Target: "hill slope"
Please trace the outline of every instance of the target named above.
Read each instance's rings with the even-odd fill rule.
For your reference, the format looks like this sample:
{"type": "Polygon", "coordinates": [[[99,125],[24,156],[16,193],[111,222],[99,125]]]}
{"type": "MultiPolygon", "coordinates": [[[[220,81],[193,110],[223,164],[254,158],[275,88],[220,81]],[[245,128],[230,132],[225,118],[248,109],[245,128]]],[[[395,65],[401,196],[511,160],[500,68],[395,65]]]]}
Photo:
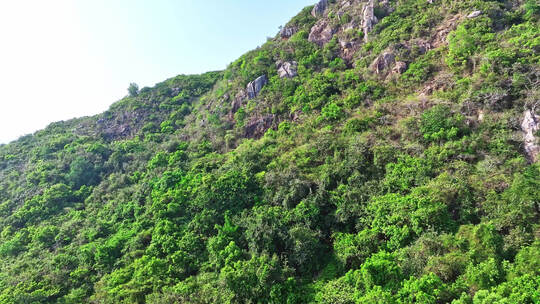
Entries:
{"type": "Polygon", "coordinates": [[[135,91],[100,115],[51,124],[48,128],[0,147],[0,303],[538,303],[540,299],[540,183],[539,146],[540,6],[537,1],[427,0],[324,0],[303,10],[264,45],[240,57],[224,71],[175,77],[153,87],[135,91]]]}

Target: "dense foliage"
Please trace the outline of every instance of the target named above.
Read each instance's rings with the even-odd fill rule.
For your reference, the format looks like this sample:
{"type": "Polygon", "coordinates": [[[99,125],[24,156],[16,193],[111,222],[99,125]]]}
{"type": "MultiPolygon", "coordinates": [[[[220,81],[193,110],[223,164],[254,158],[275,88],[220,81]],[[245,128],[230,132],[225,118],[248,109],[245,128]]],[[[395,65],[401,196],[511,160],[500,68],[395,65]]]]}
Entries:
{"type": "MultiPolygon", "coordinates": [[[[376,6],[379,23],[352,59],[342,60],[337,38],[322,46],[308,41],[308,33],[317,20],[307,7],[287,25],[297,30],[288,40],[278,36],[233,62],[225,71],[172,78],[151,88],[129,87],[129,95],[101,115],[57,123],[0,148],[0,303],[466,303],[540,303],[540,164],[531,162],[523,151],[520,125],[524,109],[536,109],[540,95],[540,7],[536,1],[440,0],[390,0],[393,9],[386,12],[376,6]],[[368,66],[384,51],[392,49],[409,66],[405,72],[382,77],[368,66]],[[259,95],[234,108],[235,98],[248,83],[263,74],[269,78],[259,95]],[[279,78],[275,61],[297,61],[298,77],[279,78]],[[409,46],[420,39],[428,40],[446,31],[444,41],[423,52],[409,46]],[[476,18],[465,17],[475,9],[483,12],[476,18]],[[263,124],[265,116],[273,118],[270,125],[263,124]],[[263,134],[252,132],[263,125],[263,134]]],[[[356,14],[337,14],[341,1],[332,1],[327,18],[339,25],[355,21],[356,14]]],[[[362,37],[362,33],[346,32],[349,37],[362,37]]]]}

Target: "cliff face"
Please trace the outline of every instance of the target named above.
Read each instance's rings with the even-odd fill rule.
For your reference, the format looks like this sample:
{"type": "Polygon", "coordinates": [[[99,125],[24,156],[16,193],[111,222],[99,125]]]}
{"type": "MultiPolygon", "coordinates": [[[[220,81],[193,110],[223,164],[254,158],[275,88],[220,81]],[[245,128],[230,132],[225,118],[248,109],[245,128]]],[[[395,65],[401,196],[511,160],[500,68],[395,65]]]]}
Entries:
{"type": "Polygon", "coordinates": [[[134,90],[103,114],[50,124],[47,128],[0,147],[0,303],[377,303],[537,303],[540,214],[539,116],[540,6],[534,1],[440,0],[323,0],[303,10],[262,46],[241,56],[224,71],[174,77],[148,89],[134,90]]]}

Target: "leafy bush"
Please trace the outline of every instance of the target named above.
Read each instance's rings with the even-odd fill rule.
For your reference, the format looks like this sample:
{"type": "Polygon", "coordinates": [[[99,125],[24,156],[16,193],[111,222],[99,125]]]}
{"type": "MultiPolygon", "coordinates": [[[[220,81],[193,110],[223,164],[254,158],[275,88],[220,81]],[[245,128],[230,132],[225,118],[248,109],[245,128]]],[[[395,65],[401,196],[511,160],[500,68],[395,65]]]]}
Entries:
{"type": "Polygon", "coordinates": [[[449,107],[442,105],[437,105],[422,114],[420,125],[420,130],[422,133],[425,140],[430,141],[440,142],[444,140],[452,140],[458,138],[466,132],[466,129],[464,125],[464,117],[459,114],[452,114],[452,113],[449,107]]]}
{"type": "Polygon", "coordinates": [[[491,29],[491,20],[486,17],[481,17],[467,20],[459,25],[457,29],[449,34],[448,39],[448,53],[445,59],[448,65],[456,70],[462,70],[467,67],[469,67],[471,57],[480,47],[493,40],[495,36],[491,29]]]}

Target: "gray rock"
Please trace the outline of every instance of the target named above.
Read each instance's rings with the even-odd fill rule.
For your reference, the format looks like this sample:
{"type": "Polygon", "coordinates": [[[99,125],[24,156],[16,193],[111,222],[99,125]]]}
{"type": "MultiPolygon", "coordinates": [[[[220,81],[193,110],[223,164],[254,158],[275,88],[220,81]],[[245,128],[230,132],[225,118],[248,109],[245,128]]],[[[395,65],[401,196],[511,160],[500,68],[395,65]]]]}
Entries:
{"type": "Polygon", "coordinates": [[[328,20],[321,19],[313,26],[310,32],[308,39],[311,42],[318,44],[319,46],[323,46],[331,40],[336,31],[329,23],[328,20]]]}
{"type": "Polygon", "coordinates": [[[314,7],[311,13],[314,17],[317,17],[322,16],[328,7],[328,0],[320,0],[314,7]]]}
{"type": "Polygon", "coordinates": [[[286,62],[279,61],[276,63],[278,70],[278,75],[282,78],[293,78],[297,76],[298,74],[297,72],[298,64],[296,61],[286,62]]]}
{"type": "Polygon", "coordinates": [[[521,125],[522,130],[524,134],[524,147],[525,151],[531,162],[535,162],[539,160],[540,149],[540,145],[538,144],[538,140],[534,134],[540,130],[540,117],[530,110],[526,110],[524,113],[524,118],[521,125]]]}
{"type": "Polygon", "coordinates": [[[395,55],[391,52],[384,52],[376,58],[372,64],[370,66],[371,70],[377,74],[381,74],[384,72],[391,66],[395,63],[395,55]]]}
{"type": "Polygon", "coordinates": [[[374,0],[369,0],[364,6],[362,11],[362,15],[363,19],[362,22],[362,27],[364,34],[364,38],[365,42],[368,42],[368,35],[378,21],[375,15],[374,14],[374,0]]]}
{"type": "Polygon", "coordinates": [[[474,11],[470,13],[467,17],[468,18],[475,18],[481,15],[483,13],[479,10],[475,11],[474,11]]]}
{"type": "Polygon", "coordinates": [[[249,99],[253,99],[253,98],[257,97],[263,87],[268,83],[268,79],[266,75],[262,75],[251,82],[247,85],[247,94],[249,99]]]}
{"type": "Polygon", "coordinates": [[[280,37],[283,39],[287,39],[289,38],[296,33],[298,29],[295,27],[283,27],[280,31],[280,37]]]}

